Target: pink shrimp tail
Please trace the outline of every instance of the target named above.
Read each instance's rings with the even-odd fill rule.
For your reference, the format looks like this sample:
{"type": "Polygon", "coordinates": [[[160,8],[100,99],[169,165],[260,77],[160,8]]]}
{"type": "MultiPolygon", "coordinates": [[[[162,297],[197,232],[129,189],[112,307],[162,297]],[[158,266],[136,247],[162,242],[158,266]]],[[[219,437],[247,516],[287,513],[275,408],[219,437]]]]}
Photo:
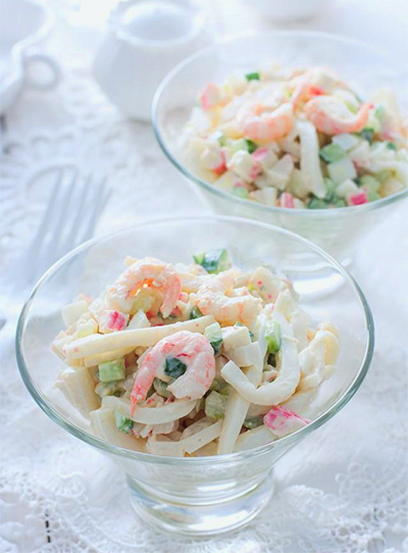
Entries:
{"type": "Polygon", "coordinates": [[[368,119],[370,110],[373,105],[366,103],[361,105],[357,114],[348,120],[341,120],[330,116],[324,109],[320,102],[320,97],[316,97],[308,102],[305,106],[305,112],[309,120],[311,121],[318,131],[326,134],[333,135],[345,133],[359,132],[366,126],[368,119]]]}
{"type": "Polygon", "coordinates": [[[181,280],[179,276],[175,273],[171,278],[171,283],[166,289],[161,307],[161,312],[164,318],[168,317],[176,306],[178,299],[182,290],[181,280]]]}
{"type": "Polygon", "coordinates": [[[362,130],[365,126],[368,120],[370,110],[372,109],[372,104],[366,103],[360,107],[355,120],[355,124],[354,128],[352,132],[358,132],[362,130]]]}

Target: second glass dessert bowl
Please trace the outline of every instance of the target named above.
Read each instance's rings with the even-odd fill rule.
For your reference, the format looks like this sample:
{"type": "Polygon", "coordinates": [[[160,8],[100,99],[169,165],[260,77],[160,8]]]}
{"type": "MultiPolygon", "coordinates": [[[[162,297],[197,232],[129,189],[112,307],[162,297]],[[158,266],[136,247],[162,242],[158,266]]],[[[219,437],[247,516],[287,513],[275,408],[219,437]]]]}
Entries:
{"type": "Polygon", "coordinates": [[[157,91],[153,105],[153,123],[157,139],[166,156],[187,179],[217,213],[246,217],[281,226],[298,233],[318,244],[343,262],[349,258],[359,237],[367,233],[380,219],[388,218],[395,204],[408,197],[408,188],[397,193],[362,205],[325,209],[298,209],[270,206],[235,196],[200,178],[186,163],[183,157],[179,139],[201,92],[208,83],[221,83],[229,75],[236,73],[246,74],[268,64],[276,62],[284,68],[325,66],[331,69],[365,98],[383,86],[387,86],[398,94],[402,88],[400,78],[385,54],[362,42],[325,33],[301,31],[278,31],[228,39],[203,50],[187,59],[176,67],[164,80],[157,91]]]}

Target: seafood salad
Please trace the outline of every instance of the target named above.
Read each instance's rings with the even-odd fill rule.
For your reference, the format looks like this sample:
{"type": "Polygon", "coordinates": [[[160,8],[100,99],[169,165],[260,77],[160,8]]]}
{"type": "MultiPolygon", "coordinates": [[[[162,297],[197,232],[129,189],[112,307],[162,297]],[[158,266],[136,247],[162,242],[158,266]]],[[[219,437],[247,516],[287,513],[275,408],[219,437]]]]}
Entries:
{"type": "Polygon", "coordinates": [[[320,209],[361,205],[399,192],[408,185],[408,128],[402,119],[392,91],[381,89],[367,101],[363,101],[352,88],[329,70],[317,67],[307,69],[283,70],[277,66],[249,73],[231,75],[221,84],[209,83],[202,92],[181,137],[179,147],[184,163],[201,179],[239,198],[283,208],[320,209]]]}
{"type": "Polygon", "coordinates": [[[95,299],[82,295],[64,308],[62,313],[66,328],[57,335],[51,348],[69,366],[59,374],[56,385],[73,407],[89,420],[94,434],[106,441],[120,447],[162,455],[179,456],[224,454],[265,444],[291,433],[308,424],[309,407],[317,396],[320,386],[333,372],[339,349],[337,331],[329,322],[314,325],[307,313],[301,309],[291,282],[262,265],[247,272],[232,266],[225,248],[195,255],[191,264],[173,264],[152,258],[126,258],[123,273],[95,299]]]}

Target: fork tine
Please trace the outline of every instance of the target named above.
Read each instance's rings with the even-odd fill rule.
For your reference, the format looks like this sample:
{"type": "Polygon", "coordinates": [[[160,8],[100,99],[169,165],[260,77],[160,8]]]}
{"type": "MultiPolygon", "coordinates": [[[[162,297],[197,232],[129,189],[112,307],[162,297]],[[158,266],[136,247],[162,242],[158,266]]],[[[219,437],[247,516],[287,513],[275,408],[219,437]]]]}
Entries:
{"type": "Polygon", "coordinates": [[[69,203],[76,177],[76,172],[70,177],[66,175],[66,167],[62,173],[62,177],[59,186],[59,192],[45,221],[45,227],[42,239],[40,241],[37,253],[33,267],[32,280],[35,280],[57,259],[59,244],[64,226],[64,221],[67,215],[67,210],[66,208],[69,203]]]}
{"type": "MultiPolygon", "coordinates": [[[[63,176],[64,169],[61,168],[58,172],[55,182],[50,195],[49,201],[44,212],[39,226],[33,238],[28,247],[25,251],[20,261],[24,268],[25,279],[34,280],[36,275],[35,266],[37,264],[41,251],[41,245],[44,239],[49,218],[55,207],[58,197],[61,193],[60,190],[60,186],[63,176]]],[[[20,276],[23,272],[18,272],[20,276]]]]}
{"type": "Polygon", "coordinates": [[[75,215],[71,221],[71,226],[65,236],[65,240],[61,248],[61,254],[63,255],[73,247],[76,243],[76,239],[80,230],[82,221],[87,211],[90,207],[92,190],[91,183],[91,177],[89,174],[83,182],[81,186],[78,186],[80,198],[80,201],[75,215]]]}
{"type": "Polygon", "coordinates": [[[15,287],[28,285],[34,281],[58,258],[79,243],[87,239],[92,235],[97,220],[109,197],[110,192],[106,185],[106,178],[93,185],[90,174],[84,179],[79,179],[77,170],[69,172],[70,166],[64,166],[59,169],[49,197],[48,203],[38,228],[29,246],[16,268],[15,287]]]}
{"type": "Polygon", "coordinates": [[[108,199],[110,193],[106,186],[107,179],[103,178],[100,182],[99,185],[94,187],[93,189],[97,197],[93,207],[87,220],[85,220],[84,225],[82,231],[78,235],[78,239],[79,239],[77,243],[81,243],[88,239],[92,236],[97,220],[108,199]]]}
{"type": "Polygon", "coordinates": [[[84,179],[78,176],[73,187],[69,203],[65,207],[64,227],[60,235],[59,246],[56,254],[58,258],[68,252],[72,247],[81,224],[81,220],[88,204],[88,185],[89,179],[84,179]]]}
{"type": "Polygon", "coordinates": [[[64,241],[64,237],[67,231],[67,225],[70,219],[72,211],[71,205],[74,206],[78,188],[78,175],[76,171],[74,171],[69,181],[64,184],[64,192],[60,199],[60,201],[56,207],[49,225],[48,231],[52,245],[48,244],[47,252],[49,258],[53,261],[60,257],[61,248],[64,241]]]}

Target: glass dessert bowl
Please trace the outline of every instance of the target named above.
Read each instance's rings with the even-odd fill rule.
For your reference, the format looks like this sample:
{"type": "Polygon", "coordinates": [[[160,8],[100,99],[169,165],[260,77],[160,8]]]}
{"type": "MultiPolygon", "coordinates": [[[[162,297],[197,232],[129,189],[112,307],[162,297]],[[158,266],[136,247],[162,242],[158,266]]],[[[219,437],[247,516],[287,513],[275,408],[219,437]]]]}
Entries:
{"type": "Polygon", "coordinates": [[[238,527],[252,519],[266,504],[273,491],[273,469],[275,462],[311,432],[331,418],[350,400],[361,384],[370,365],[374,344],[374,332],[371,312],[359,287],[340,264],[312,243],[283,229],[241,218],[204,216],[194,218],[158,220],[143,223],[83,244],[51,267],[36,286],[23,309],[18,325],[16,340],[17,361],[23,380],[34,399],[51,419],[73,435],[101,451],[119,465],[126,475],[132,503],[138,513],[164,530],[193,535],[215,534],[238,527]],[[223,455],[195,457],[167,457],[125,449],[99,439],[92,431],[88,420],[73,409],[55,389],[54,384],[63,364],[50,350],[50,345],[61,326],[61,307],[72,300],[78,293],[93,295],[113,280],[122,266],[123,258],[129,254],[137,257],[152,256],[172,262],[189,262],[193,252],[212,250],[219,247],[227,248],[235,265],[247,269],[263,264],[279,270],[289,278],[300,295],[300,305],[316,320],[331,320],[336,324],[340,338],[340,354],[337,363],[338,370],[321,386],[311,409],[310,424],[291,434],[256,448],[223,455]],[[337,293],[330,295],[319,293],[320,271],[331,274],[342,283],[337,293]]]}
{"type": "MultiPolygon", "coordinates": [[[[369,98],[371,94],[385,84],[398,95],[401,91],[401,79],[384,53],[362,42],[325,33],[301,31],[277,31],[272,33],[266,33],[237,37],[218,43],[190,57],[176,67],[164,80],[157,91],[153,104],[153,121],[156,137],[166,156],[198,191],[204,200],[218,213],[246,217],[281,226],[298,233],[318,244],[341,261],[349,258],[357,240],[382,218],[389,217],[393,205],[408,197],[408,188],[377,200],[359,205],[321,209],[296,208],[267,205],[235,195],[214,185],[187,162],[180,147],[180,137],[201,92],[208,83],[222,83],[230,74],[257,75],[255,71],[269,63],[277,62],[283,69],[298,67],[305,68],[321,66],[330,68],[364,98],[369,98]]],[[[401,106],[405,107],[402,95],[398,99],[401,106]]]]}

